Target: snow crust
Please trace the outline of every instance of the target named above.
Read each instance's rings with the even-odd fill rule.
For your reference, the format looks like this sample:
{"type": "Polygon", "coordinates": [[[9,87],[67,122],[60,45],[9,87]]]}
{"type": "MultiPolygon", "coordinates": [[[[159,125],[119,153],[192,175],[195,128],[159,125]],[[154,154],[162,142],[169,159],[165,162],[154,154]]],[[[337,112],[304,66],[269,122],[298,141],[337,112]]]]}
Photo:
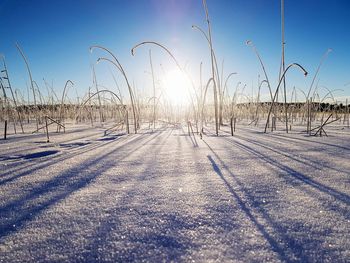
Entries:
{"type": "Polygon", "coordinates": [[[223,127],[219,137],[214,136],[213,129],[206,129],[202,140],[197,136],[189,136],[186,127],[177,126],[160,127],[154,131],[143,129],[137,134],[114,134],[103,137],[103,128],[91,128],[80,126],[68,128],[66,133],[50,134],[50,143],[46,143],[45,134],[19,134],[0,141],[0,262],[220,262],[349,262],[350,253],[350,131],[336,129],[327,133],[330,137],[312,137],[296,132],[288,134],[277,132],[263,134],[259,128],[240,126],[234,136],[230,136],[228,127],[223,127]]]}

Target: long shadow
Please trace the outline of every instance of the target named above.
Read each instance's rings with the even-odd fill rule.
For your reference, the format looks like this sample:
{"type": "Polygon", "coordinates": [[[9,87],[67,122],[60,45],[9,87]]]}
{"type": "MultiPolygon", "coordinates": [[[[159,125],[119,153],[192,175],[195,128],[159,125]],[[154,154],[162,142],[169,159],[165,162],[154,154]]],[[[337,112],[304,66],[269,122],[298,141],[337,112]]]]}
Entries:
{"type": "MultiPolygon", "coordinates": [[[[46,160],[42,160],[37,166],[32,163],[25,163],[28,165],[23,165],[17,168],[9,170],[1,174],[1,177],[5,177],[10,174],[10,177],[0,181],[0,185],[5,183],[10,182],[18,178],[28,175],[37,170],[46,168],[56,164],[56,163],[61,162],[85,153],[96,150],[103,147],[110,145],[108,144],[116,143],[116,141],[108,141],[106,142],[98,143],[85,146],[83,150],[79,148],[70,149],[69,152],[64,152],[64,155],[62,154],[46,160]]],[[[119,139],[118,143],[126,142],[130,137],[124,137],[123,140],[119,139]]],[[[136,140],[140,138],[140,134],[138,137],[131,137],[131,140],[136,140]]],[[[16,167],[20,164],[17,163],[12,164],[16,167]]]]}
{"type": "MultiPolygon", "coordinates": [[[[319,183],[307,176],[298,172],[295,170],[287,166],[282,164],[271,158],[261,153],[253,148],[246,145],[237,141],[233,141],[230,136],[230,138],[222,138],[235,146],[239,146],[241,149],[253,154],[258,157],[258,159],[266,161],[270,164],[284,171],[293,176],[297,179],[327,194],[329,194],[348,205],[350,204],[350,196],[344,193],[338,191],[332,188],[319,183]]],[[[262,147],[289,158],[295,161],[299,159],[293,158],[287,154],[277,151],[265,145],[258,141],[252,139],[248,139],[238,135],[235,135],[234,139],[236,137],[249,143],[255,144],[262,147]]],[[[322,165],[326,168],[334,170],[338,172],[344,173],[346,172],[324,165],[322,165]]],[[[315,167],[300,160],[298,161],[302,163],[310,166],[316,169],[315,167]]],[[[317,166],[317,161],[313,163],[317,166]]],[[[283,139],[287,137],[282,136],[283,139]]]]}
{"type": "MultiPolygon", "coordinates": [[[[31,140],[36,138],[44,140],[41,142],[46,142],[46,135],[47,134],[43,133],[30,134],[27,132],[26,134],[22,135],[16,135],[16,137],[9,136],[7,140],[0,140],[0,145],[3,144],[5,145],[14,143],[14,141],[17,143],[21,143],[22,141],[26,141],[31,140]]],[[[82,138],[93,137],[103,132],[94,132],[93,134],[86,136],[86,134],[72,139],[73,140],[84,139],[82,138]]],[[[65,135],[70,134],[75,134],[82,131],[86,131],[86,128],[82,128],[80,129],[76,129],[67,131],[64,133],[65,135]]],[[[54,133],[50,132],[50,138],[54,139],[54,138],[58,137],[62,134],[60,133],[54,133]]],[[[71,141],[71,140],[67,140],[66,142],[71,141]]]]}
{"type": "MultiPolygon", "coordinates": [[[[48,143],[46,141],[46,134],[42,133],[31,135],[25,135],[14,138],[11,139],[16,140],[16,143],[18,143],[23,139],[30,140],[27,143],[39,144],[44,145],[40,147],[50,147],[55,146],[70,147],[70,145],[74,146],[86,146],[77,144],[91,144],[92,138],[97,137],[101,137],[104,133],[101,131],[96,131],[97,128],[78,128],[80,129],[69,130],[64,133],[65,136],[64,141],[59,141],[48,143]],[[33,137],[38,137],[44,139],[41,141],[32,141],[33,137]],[[71,143],[70,142],[81,140],[82,138],[86,142],[71,143]],[[68,134],[72,134],[75,136],[71,136],[71,140],[66,138],[68,134]],[[92,133],[86,134],[86,131],[89,131],[92,130],[92,133]],[[75,135],[80,133],[78,132],[85,132],[81,135],[75,135]],[[86,140],[90,140],[87,143],[86,140]]],[[[53,133],[49,135],[53,142],[56,137],[61,137],[62,133],[53,133]]],[[[6,154],[8,155],[15,155],[18,153],[22,153],[24,150],[20,149],[16,151],[12,151],[6,154]]],[[[30,148],[26,148],[28,151],[37,149],[37,145],[33,146],[35,147],[30,148]]],[[[124,133],[120,133],[111,137],[118,137],[124,135],[124,133]]],[[[6,143],[13,143],[12,141],[6,143]]],[[[109,139],[105,139],[106,141],[109,139]]]]}
{"type": "Polygon", "coordinates": [[[117,139],[119,137],[125,135],[123,134],[119,134],[115,135],[107,135],[102,138],[96,140],[99,141],[109,141],[117,139]]]}
{"type": "MultiPolygon", "coordinates": [[[[133,200],[139,200],[143,194],[139,192],[140,185],[144,185],[146,180],[149,182],[150,172],[153,173],[152,169],[156,160],[154,155],[148,163],[149,164],[139,175],[131,188],[122,197],[118,202],[119,205],[111,208],[113,212],[101,222],[95,232],[93,241],[86,245],[84,250],[90,252],[84,255],[85,258],[101,258],[99,247],[106,247],[106,243],[110,234],[118,230],[125,235],[123,242],[128,245],[123,249],[117,250],[117,256],[113,260],[126,262],[141,261],[159,262],[162,261],[178,261],[190,249],[194,248],[190,238],[181,235],[181,231],[193,227],[187,222],[186,217],[176,212],[167,213],[163,211],[159,214],[156,207],[154,209],[154,199],[158,193],[156,193],[151,189],[143,200],[142,205],[137,201],[138,206],[133,206],[133,200]],[[132,228],[127,228],[128,222],[124,222],[119,217],[130,218],[136,226],[132,228]],[[156,249],[161,252],[159,255],[146,253],[156,249]],[[129,211],[135,211],[134,213],[129,211]]],[[[164,136],[156,147],[151,149],[151,152],[160,153],[162,148],[167,146],[166,141],[170,134],[164,136]]]]}
{"type": "MultiPolygon", "coordinates": [[[[16,135],[15,137],[11,136],[8,136],[6,140],[0,139],[0,145],[4,145],[11,144],[15,141],[16,141],[16,143],[23,141],[27,139],[28,139],[28,135],[16,135]]],[[[31,137],[29,138],[44,138],[47,136],[44,134],[32,134],[34,135],[30,135],[31,137]]]]}
{"type": "Polygon", "coordinates": [[[257,228],[263,236],[268,242],[274,251],[277,252],[281,260],[289,262],[290,261],[291,261],[290,257],[285,253],[286,248],[282,246],[268,233],[263,225],[259,223],[255,217],[242,199],[235,191],[231,185],[226,179],[221,171],[221,170],[210,155],[207,156],[212,166],[214,171],[215,171],[225,184],[228,190],[236,200],[241,209],[251,221],[257,228]]]}
{"type": "Polygon", "coordinates": [[[76,142],[70,143],[64,142],[66,143],[62,143],[58,144],[59,147],[71,149],[74,148],[83,147],[88,145],[92,143],[90,142],[76,142]]]}
{"type": "MultiPolygon", "coordinates": [[[[58,162],[73,158],[78,155],[94,150],[107,145],[107,144],[113,142],[109,142],[104,144],[98,144],[90,145],[90,147],[86,147],[82,150],[77,148],[71,149],[63,155],[63,153],[57,155],[52,158],[48,159],[41,159],[37,166],[31,162],[18,163],[17,161],[25,161],[21,156],[17,157],[18,156],[12,157],[7,157],[7,161],[8,160],[13,160],[17,162],[13,163],[7,170],[8,171],[1,173],[1,177],[11,176],[0,181],[0,185],[10,182],[16,179],[32,173],[37,170],[49,167],[57,163],[58,162]],[[8,169],[13,167],[14,165],[15,169],[8,169]]],[[[63,148],[67,148],[64,145],[63,148]]]]}
{"type": "MultiPolygon", "coordinates": [[[[17,170],[13,170],[9,172],[12,176],[9,178],[4,179],[0,181],[0,186],[6,183],[12,182],[13,181],[21,177],[29,175],[39,169],[47,168],[51,166],[77,156],[106,146],[115,142],[110,141],[99,144],[95,144],[92,146],[88,148],[86,148],[82,151],[78,149],[79,150],[72,150],[67,154],[63,156],[63,155],[60,156],[53,159],[50,159],[46,161],[41,160],[40,165],[36,166],[32,164],[28,164],[28,165],[23,167],[23,166],[17,170]],[[21,170],[24,170],[24,172],[17,174],[15,173],[21,170]],[[32,169],[27,169],[27,167],[29,167],[32,169]],[[12,175],[14,172],[15,175],[12,175]]],[[[137,137],[133,137],[128,142],[128,137],[125,137],[123,142],[130,143],[134,143],[137,141],[143,139],[141,138],[143,137],[139,136],[137,137]]],[[[155,135],[158,136],[159,134],[155,135]]],[[[146,139],[147,137],[143,138],[146,139]]],[[[120,140],[119,143],[121,143],[120,140]]]]}
{"type": "MultiPolygon", "coordinates": [[[[332,147],[341,149],[345,150],[350,151],[350,148],[345,146],[334,144],[323,142],[319,140],[320,141],[315,141],[307,139],[309,138],[308,136],[303,138],[304,137],[288,137],[284,134],[273,133],[269,133],[267,137],[263,131],[259,131],[251,128],[244,127],[239,130],[248,130],[250,134],[251,133],[263,136],[265,136],[264,138],[268,139],[268,136],[280,138],[278,139],[283,140],[296,142],[300,142],[300,143],[302,146],[305,142],[310,144],[317,145],[331,146],[332,147]]],[[[222,130],[220,131],[229,134],[230,132],[228,131],[222,130]]]]}
{"type": "Polygon", "coordinates": [[[187,132],[185,131],[183,126],[181,124],[181,129],[183,133],[183,135],[186,137],[187,141],[189,137],[190,141],[191,142],[193,147],[196,148],[198,147],[198,144],[196,139],[194,135],[187,135],[187,132]]]}
{"type": "MultiPolygon", "coordinates": [[[[28,168],[30,168],[29,170],[34,170],[43,168],[47,166],[49,166],[55,163],[55,161],[61,161],[74,157],[75,154],[79,155],[88,152],[115,142],[115,140],[107,140],[101,144],[91,143],[91,141],[83,142],[84,151],[83,151],[79,148],[74,147],[74,150],[72,147],[63,157],[62,155],[56,156],[56,158],[60,158],[62,159],[57,159],[53,162],[51,162],[51,160],[46,161],[45,165],[41,162],[42,165],[35,167],[34,167],[32,163],[29,164],[25,166],[22,166],[18,167],[19,163],[14,163],[7,166],[8,171],[1,174],[0,175],[0,176],[4,177],[8,175],[12,175],[17,173],[22,170],[26,171],[24,172],[25,174],[28,170],[28,168]],[[9,170],[13,166],[17,167],[15,169],[9,170]]],[[[118,142],[120,143],[131,138],[128,136],[122,136],[119,138],[118,136],[118,142]]],[[[139,132],[138,136],[141,136],[143,134],[154,134],[152,133],[144,133],[140,134],[139,132]]],[[[130,139],[133,140],[138,137],[133,136],[135,135],[129,135],[133,137],[130,139]]],[[[73,139],[71,140],[66,140],[65,143],[74,141],[73,139]]],[[[64,143],[62,148],[66,148],[65,144],[64,143]]],[[[79,137],[79,139],[83,138],[85,137],[79,137]]],[[[58,144],[58,146],[62,146],[61,144],[58,144]]]]}
{"type": "Polygon", "coordinates": [[[49,150],[47,151],[42,151],[29,154],[17,155],[19,156],[1,157],[0,155],[0,160],[6,161],[9,160],[17,160],[21,159],[28,160],[45,157],[56,154],[60,151],[54,150],[49,150]]]}
{"type": "Polygon", "coordinates": [[[322,142],[320,141],[314,142],[316,141],[311,141],[305,138],[298,137],[287,137],[283,135],[277,134],[270,134],[271,136],[281,138],[287,140],[294,141],[301,141],[299,142],[304,143],[306,142],[312,144],[322,145],[329,146],[342,149],[348,151],[350,151],[350,148],[348,147],[334,144],[322,142]]]}
{"type": "MultiPolygon", "coordinates": [[[[317,170],[322,170],[322,168],[326,168],[335,171],[339,173],[347,174],[346,170],[341,170],[326,164],[328,160],[314,160],[310,158],[304,158],[301,161],[300,158],[297,154],[293,154],[288,148],[288,146],[280,146],[285,148],[287,151],[283,152],[273,148],[269,146],[272,144],[276,148],[277,142],[285,140],[284,144],[291,141],[297,146],[304,152],[305,146],[305,141],[309,142],[310,144],[314,144],[315,146],[326,145],[345,150],[347,149],[342,146],[338,145],[328,144],[316,141],[312,141],[301,139],[289,137],[279,134],[272,134],[267,135],[262,132],[258,133],[262,140],[255,140],[250,137],[244,137],[244,133],[239,135],[237,134],[234,135],[235,138],[239,138],[249,143],[253,143],[267,149],[291,159],[297,162],[304,164],[313,168],[317,170]],[[278,137],[278,141],[275,140],[276,137],[278,137]],[[265,142],[271,142],[268,144],[265,142]],[[320,164],[322,161],[322,167],[320,164]],[[272,136],[276,136],[275,138],[272,136]]],[[[341,158],[345,158],[349,153],[345,153],[342,151],[337,151],[335,152],[333,151],[330,153],[333,157],[338,154],[341,158]]],[[[327,149],[322,149],[323,152],[328,152],[327,149]]],[[[252,130],[248,129],[249,133],[252,130]]],[[[316,149],[317,151],[320,149],[316,149]]]]}
{"type": "Polygon", "coordinates": [[[241,149],[254,155],[258,157],[262,161],[264,161],[268,163],[272,166],[276,167],[281,170],[286,172],[291,177],[300,181],[305,184],[310,186],[315,189],[325,194],[331,195],[331,196],[347,205],[350,205],[350,196],[344,193],[338,191],[328,186],[326,186],[299,172],[287,166],[282,164],[271,158],[259,152],[255,149],[242,143],[235,141],[229,140],[230,143],[241,148],[241,149]]]}
{"type": "Polygon", "coordinates": [[[250,143],[259,146],[277,154],[288,158],[294,161],[313,168],[317,170],[322,170],[322,168],[326,168],[341,173],[346,173],[346,172],[335,168],[325,164],[323,162],[321,167],[319,161],[315,161],[309,158],[304,158],[304,160],[300,160],[300,157],[297,155],[290,152],[292,151],[288,151],[288,153],[275,149],[264,143],[258,140],[255,140],[251,138],[247,138],[236,134],[233,138],[238,138],[248,143],[250,143]]]}
{"type": "MultiPolygon", "coordinates": [[[[281,259],[287,262],[293,262],[297,261],[306,262],[310,261],[310,255],[304,252],[304,246],[308,247],[310,251],[318,251],[322,246],[322,241],[317,239],[313,240],[309,237],[302,243],[289,235],[287,229],[274,221],[268,213],[262,206],[258,206],[253,209],[260,214],[267,223],[274,231],[278,238],[274,239],[268,234],[266,228],[256,220],[252,214],[251,210],[245,205],[243,200],[239,196],[224,176],[217,164],[211,161],[213,168],[220,177],[222,179],[232,195],[237,199],[243,210],[254,223],[257,222],[257,226],[259,230],[264,236],[271,246],[279,255],[281,259]]],[[[204,141],[217,160],[219,160],[225,170],[240,188],[240,190],[250,203],[256,203],[256,198],[249,193],[245,188],[243,183],[236,177],[211,147],[204,141]]],[[[330,248],[326,253],[330,253],[334,249],[330,248]]],[[[289,222],[285,222],[287,226],[289,222]]]]}
{"type": "Polygon", "coordinates": [[[41,212],[58,202],[66,198],[71,194],[89,185],[96,178],[111,167],[115,166],[117,161],[120,161],[128,157],[143,147],[150,141],[155,139],[160,134],[158,134],[149,138],[147,137],[143,138],[144,143],[140,144],[139,140],[133,141],[109,151],[93,160],[88,160],[82,163],[78,166],[68,170],[53,178],[49,181],[42,184],[34,189],[29,193],[16,200],[10,202],[0,207],[0,217],[1,221],[0,230],[0,237],[4,237],[19,230],[26,222],[32,219],[41,212]],[[119,152],[122,150],[128,151],[122,156],[116,154],[117,158],[113,158],[102,165],[100,163],[109,156],[119,152]],[[96,172],[85,172],[83,171],[88,168],[92,168],[96,172]],[[45,199],[41,201],[44,195],[45,199]]]}
{"type": "MultiPolygon", "coordinates": [[[[90,134],[85,134],[77,136],[73,136],[73,138],[69,139],[65,138],[65,140],[63,141],[52,142],[50,143],[46,143],[46,137],[44,141],[40,142],[36,141],[36,142],[29,141],[28,143],[36,144],[34,147],[30,148],[26,148],[27,151],[34,150],[38,148],[37,144],[41,145],[40,148],[60,147],[61,148],[70,148],[85,147],[93,143],[91,142],[96,141],[91,138],[98,137],[97,140],[102,136],[98,136],[102,133],[98,131],[94,131],[94,133],[90,134]],[[84,141],[82,142],[78,140],[84,139],[84,141]]],[[[24,149],[18,149],[20,150],[7,152],[6,155],[15,155],[18,153],[22,154],[23,150],[24,149]]],[[[76,132],[85,131],[87,131],[83,129],[77,129],[79,130],[75,130],[68,132],[66,132],[66,134],[70,134],[71,133],[75,135],[76,132]]],[[[60,133],[54,133],[52,137],[56,137],[60,136],[60,133]]],[[[42,136],[46,136],[45,134],[39,134],[42,136]]],[[[27,136],[27,140],[32,138],[27,136]]],[[[95,147],[92,145],[90,145],[90,147],[95,147]]],[[[119,136],[122,137],[124,136],[119,136]]]]}
{"type": "Polygon", "coordinates": [[[189,137],[192,144],[194,148],[197,148],[198,146],[197,140],[196,140],[195,136],[190,135],[189,137]]]}

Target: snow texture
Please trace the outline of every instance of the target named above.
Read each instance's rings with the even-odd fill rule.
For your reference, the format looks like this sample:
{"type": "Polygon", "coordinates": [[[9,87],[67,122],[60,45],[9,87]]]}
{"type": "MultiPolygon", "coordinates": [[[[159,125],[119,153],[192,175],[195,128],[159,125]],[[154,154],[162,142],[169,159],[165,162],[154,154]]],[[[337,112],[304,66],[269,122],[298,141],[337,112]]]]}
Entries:
{"type": "Polygon", "coordinates": [[[90,128],[84,126],[67,129],[66,133],[50,133],[50,143],[46,143],[45,134],[19,134],[0,141],[0,262],[214,262],[349,262],[350,256],[350,141],[349,130],[328,131],[329,137],[312,137],[297,132],[286,134],[280,131],[266,134],[252,127],[240,127],[232,138],[227,127],[223,127],[219,137],[213,136],[213,129],[207,129],[202,141],[198,136],[189,136],[186,127],[176,126],[162,127],[154,131],[143,129],[137,134],[118,134],[103,136],[103,128],[90,128]]]}

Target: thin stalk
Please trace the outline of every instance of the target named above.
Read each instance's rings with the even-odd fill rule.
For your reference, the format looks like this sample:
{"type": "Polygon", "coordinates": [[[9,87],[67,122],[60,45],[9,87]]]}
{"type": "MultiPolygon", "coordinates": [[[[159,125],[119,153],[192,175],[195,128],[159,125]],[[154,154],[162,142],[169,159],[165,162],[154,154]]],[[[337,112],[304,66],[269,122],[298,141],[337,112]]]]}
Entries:
{"type": "Polygon", "coordinates": [[[249,40],[245,43],[249,46],[251,46],[256,55],[257,56],[263,71],[265,76],[266,82],[267,80],[270,95],[271,99],[272,102],[273,98],[272,91],[269,79],[263,62],[261,57],[254,44],[252,41],[249,40]]]}
{"type": "MultiPolygon", "coordinates": [[[[208,24],[208,37],[210,45],[211,53],[211,65],[212,77],[214,80],[215,76],[214,59],[214,53],[212,41],[211,29],[209,16],[206,0],[202,0],[203,6],[205,11],[207,26],[208,24]]],[[[219,127],[218,122],[218,106],[217,89],[217,85],[215,80],[214,83],[214,104],[215,118],[215,122],[216,134],[218,137],[218,132],[219,127]]]]}
{"type": "Polygon", "coordinates": [[[268,115],[267,120],[265,127],[264,133],[266,133],[267,128],[270,118],[271,113],[273,108],[276,97],[279,91],[279,88],[285,75],[290,68],[292,67],[296,67],[300,68],[306,77],[308,73],[307,72],[300,64],[296,63],[292,63],[287,67],[283,73],[281,78],[276,89],[276,91],[274,95],[268,115]]]}
{"type": "MultiPolygon", "coordinates": [[[[281,28],[282,34],[282,40],[281,38],[282,46],[282,72],[286,71],[285,70],[285,21],[284,4],[284,0],[281,0],[281,20],[282,30],[281,28]]],[[[285,74],[283,77],[283,81],[284,101],[285,113],[285,117],[286,133],[288,133],[288,109],[287,100],[286,87],[286,83],[285,74]]]]}
{"type": "MultiPolygon", "coordinates": [[[[102,124],[104,121],[103,113],[102,112],[102,108],[101,99],[99,93],[98,94],[98,99],[99,107],[99,111],[100,123],[102,124]]],[[[94,83],[97,92],[99,91],[98,86],[95,70],[94,66],[92,65],[93,81],[93,85],[94,83]]]]}
{"type": "MultiPolygon", "coordinates": [[[[34,89],[32,76],[28,61],[24,53],[21,49],[18,43],[15,43],[16,47],[20,53],[26,65],[27,70],[29,75],[31,88],[33,93],[34,105],[34,109],[38,111],[38,108],[36,102],[36,98],[35,91],[34,89]]],[[[37,115],[35,114],[36,125],[37,129],[39,128],[37,115]]]]}
{"type": "MultiPolygon", "coordinates": [[[[64,103],[64,99],[66,94],[66,90],[69,83],[72,85],[74,85],[74,84],[71,80],[67,80],[65,84],[64,89],[62,95],[60,108],[59,113],[59,123],[62,124],[62,119],[64,103]]],[[[58,124],[57,131],[60,132],[60,130],[61,126],[59,125],[58,124]]]]}
{"type": "Polygon", "coordinates": [[[203,128],[203,124],[204,110],[205,101],[208,88],[211,82],[215,83],[215,79],[214,78],[210,78],[207,83],[205,89],[203,98],[202,102],[201,113],[201,117],[200,132],[202,133],[203,128]]]}
{"type": "MultiPolygon", "coordinates": [[[[188,79],[191,83],[193,89],[195,93],[197,101],[199,101],[198,95],[197,95],[194,83],[191,77],[190,76],[183,67],[181,67],[174,55],[170,52],[168,48],[167,48],[163,45],[157,42],[151,41],[144,41],[140,43],[135,45],[131,50],[131,53],[134,57],[137,48],[141,46],[146,44],[150,44],[155,45],[161,48],[172,58],[175,63],[177,67],[188,79]]],[[[194,106],[194,110],[195,112],[195,108],[194,106]]]]}
{"type": "Polygon", "coordinates": [[[259,119],[258,116],[258,112],[260,100],[260,95],[261,87],[263,83],[268,83],[267,80],[262,80],[264,81],[261,81],[258,87],[257,103],[257,105],[254,119],[256,120],[255,125],[257,125],[259,119]]]}
{"type": "Polygon", "coordinates": [[[125,80],[128,87],[130,98],[132,106],[133,115],[134,123],[134,129],[135,135],[137,132],[136,114],[135,109],[134,100],[131,86],[130,85],[129,81],[123,68],[119,61],[113,53],[108,49],[102,46],[91,46],[90,49],[91,53],[95,48],[101,49],[107,52],[114,58],[115,62],[105,58],[100,58],[99,57],[98,62],[101,60],[105,60],[109,61],[118,68],[118,69],[122,74],[125,80]]]}
{"type": "Polygon", "coordinates": [[[24,133],[23,125],[22,120],[22,118],[20,112],[18,108],[18,105],[15,97],[13,92],[10,80],[7,68],[5,60],[6,59],[2,56],[4,68],[4,72],[6,73],[6,77],[13,100],[15,107],[15,109],[17,113],[19,120],[21,128],[22,133],[24,133]]]}
{"type": "Polygon", "coordinates": [[[155,124],[156,120],[155,122],[156,108],[156,102],[155,87],[155,83],[154,72],[153,68],[151,50],[149,50],[149,54],[150,64],[152,76],[153,92],[153,99],[154,97],[153,102],[153,129],[155,129],[155,124]]]}
{"type": "Polygon", "coordinates": [[[318,74],[323,63],[328,56],[328,54],[333,50],[329,48],[325,53],[321,59],[320,63],[319,64],[315,74],[313,78],[309,89],[307,94],[307,98],[309,98],[311,92],[315,81],[318,74]]]}

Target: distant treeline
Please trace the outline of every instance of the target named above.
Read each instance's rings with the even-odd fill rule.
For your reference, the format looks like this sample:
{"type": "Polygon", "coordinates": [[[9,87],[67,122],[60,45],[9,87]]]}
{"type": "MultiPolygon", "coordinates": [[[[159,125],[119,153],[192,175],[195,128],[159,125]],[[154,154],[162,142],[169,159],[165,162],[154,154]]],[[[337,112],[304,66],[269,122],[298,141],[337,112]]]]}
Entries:
{"type": "MultiPolygon", "coordinates": [[[[350,104],[346,105],[342,103],[336,104],[327,103],[323,103],[313,102],[312,105],[313,105],[313,109],[319,111],[319,112],[334,111],[344,111],[348,108],[349,109],[350,108],[350,104]]],[[[293,107],[296,109],[301,109],[305,107],[306,103],[296,102],[298,103],[287,103],[288,107],[293,107]]],[[[258,103],[254,103],[251,102],[247,103],[241,103],[237,104],[240,106],[244,106],[249,107],[253,105],[255,105],[258,103]]],[[[259,106],[271,106],[271,102],[261,102],[260,101],[259,106]]],[[[276,108],[277,107],[284,107],[285,103],[274,103],[276,108]]]]}
{"type": "MultiPolygon", "coordinates": [[[[312,102],[313,110],[319,112],[336,111],[343,112],[347,110],[347,105],[350,110],[350,104],[346,105],[342,103],[336,104],[312,102]]],[[[39,104],[35,105],[31,104],[29,105],[21,105],[16,108],[21,112],[26,112],[33,111],[37,110],[42,111],[48,110],[53,111],[58,111],[62,105],[58,104],[39,104]]],[[[287,103],[288,107],[292,107],[295,109],[301,109],[305,107],[305,103],[298,102],[296,103],[287,103]]],[[[73,110],[78,108],[82,105],[78,104],[64,104],[63,107],[67,110],[73,110]]],[[[237,106],[240,107],[253,107],[258,104],[255,102],[249,102],[247,103],[238,103],[237,106]]],[[[101,108],[108,108],[115,107],[113,108],[121,107],[119,108],[126,107],[123,105],[102,105],[101,108]]],[[[271,102],[260,102],[258,107],[267,107],[271,106],[271,102]]],[[[98,109],[99,105],[94,104],[90,105],[91,104],[87,104],[83,107],[90,108],[98,109]]],[[[279,103],[275,103],[275,107],[284,107],[284,103],[277,102],[279,103]]],[[[144,108],[150,107],[149,105],[139,105],[144,108]]]]}
{"type": "MultiPolygon", "coordinates": [[[[47,110],[54,111],[59,110],[61,106],[60,104],[53,104],[55,105],[49,104],[37,104],[36,106],[32,104],[28,105],[19,105],[17,108],[18,110],[22,112],[38,110],[41,111],[47,110]]],[[[81,106],[80,104],[64,104],[63,106],[66,110],[70,110],[75,109],[81,106]]],[[[100,107],[124,107],[121,105],[103,105],[100,107]]],[[[87,104],[83,106],[86,107],[100,108],[98,107],[100,106],[93,104],[91,105],[87,104]]]]}

